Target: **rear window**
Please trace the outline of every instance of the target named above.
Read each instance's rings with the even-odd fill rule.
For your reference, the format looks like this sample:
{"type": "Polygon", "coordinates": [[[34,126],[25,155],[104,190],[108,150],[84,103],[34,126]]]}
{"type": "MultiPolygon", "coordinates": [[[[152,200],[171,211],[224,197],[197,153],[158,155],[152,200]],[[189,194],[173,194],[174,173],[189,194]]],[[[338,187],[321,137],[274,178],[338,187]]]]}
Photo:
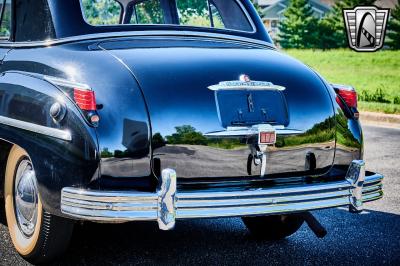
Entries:
{"type": "Polygon", "coordinates": [[[81,0],[83,12],[85,19],[89,24],[94,26],[121,25],[175,25],[233,30],[252,32],[254,29],[246,12],[238,0],[81,0]]]}

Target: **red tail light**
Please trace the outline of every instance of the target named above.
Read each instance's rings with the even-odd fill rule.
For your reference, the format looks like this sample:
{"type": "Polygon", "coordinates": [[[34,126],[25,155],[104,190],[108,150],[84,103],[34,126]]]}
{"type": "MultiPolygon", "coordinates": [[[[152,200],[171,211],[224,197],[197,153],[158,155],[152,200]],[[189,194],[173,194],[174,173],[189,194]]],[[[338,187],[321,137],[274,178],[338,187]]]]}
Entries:
{"type": "Polygon", "coordinates": [[[74,99],[76,103],[82,110],[87,111],[95,111],[96,109],[96,101],[94,91],[88,90],[84,90],[76,88],[74,88],[74,99]]]}
{"type": "Polygon", "coordinates": [[[353,108],[357,108],[357,94],[355,90],[355,89],[350,86],[338,85],[333,85],[334,88],[337,94],[344,100],[348,107],[353,108]]]}
{"type": "Polygon", "coordinates": [[[351,91],[339,89],[337,93],[340,95],[349,107],[353,107],[356,108],[357,106],[357,95],[356,91],[353,90],[351,91]]]}
{"type": "Polygon", "coordinates": [[[63,90],[66,95],[77,104],[78,107],[82,110],[82,114],[88,122],[90,122],[92,126],[97,127],[99,123],[100,119],[99,115],[97,112],[97,105],[94,91],[93,91],[89,85],[58,78],[49,76],[43,76],[49,82],[63,90]]]}

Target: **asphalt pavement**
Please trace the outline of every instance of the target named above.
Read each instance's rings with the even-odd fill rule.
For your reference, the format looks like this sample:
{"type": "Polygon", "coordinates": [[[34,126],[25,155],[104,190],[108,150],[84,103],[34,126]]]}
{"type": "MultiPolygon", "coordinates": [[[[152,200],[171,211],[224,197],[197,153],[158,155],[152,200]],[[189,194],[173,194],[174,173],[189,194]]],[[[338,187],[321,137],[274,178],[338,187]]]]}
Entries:
{"type": "MultiPolygon", "coordinates": [[[[133,223],[118,225],[84,224],[76,227],[71,245],[67,253],[56,265],[147,265],[152,264],[167,265],[232,265],[355,265],[400,265],[400,129],[364,126],[365,146],[365,158],[368,170],[379,172],[385,175],[384,187],[385,193],[384,199],[365,205],[366,211],[359,215],[348,213],[347,208],[340,208],[318,211],[314,213],[328,231],[328,235],[323,239],[317,239],[305,224],[297,233],[285,240],[274,242],[259,241],[252,238],[240,220],[236,218],[229,219],[178,221],[175,230],[167,232],[159,231],[156,223],[133,223]]],[[[14,252],[4,221],[4,215],[0,213],[0,265],[29,265],[14,252]]]]}

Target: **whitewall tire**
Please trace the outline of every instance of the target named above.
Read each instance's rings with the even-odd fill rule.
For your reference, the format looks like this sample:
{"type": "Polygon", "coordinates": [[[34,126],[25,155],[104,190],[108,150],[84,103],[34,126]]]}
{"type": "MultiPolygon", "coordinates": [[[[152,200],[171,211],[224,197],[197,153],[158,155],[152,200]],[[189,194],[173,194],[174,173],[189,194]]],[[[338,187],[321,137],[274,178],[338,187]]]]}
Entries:
{"type": "Polygon", "coordinates": [[[44,210],[42,204],[38,189],[35,172],[32,163],[28,154],[25,150],[17,146],[13,146],[9,155],[6,168],[4,188],[5,200],[5,209],[8,228],[13,243],[18,253],[28,261],[35,264],[45,263],[50,261],[63,253],[68,246],[72,234],[73,226],[72,222],[63,218],[52,215],[44,210]]]}

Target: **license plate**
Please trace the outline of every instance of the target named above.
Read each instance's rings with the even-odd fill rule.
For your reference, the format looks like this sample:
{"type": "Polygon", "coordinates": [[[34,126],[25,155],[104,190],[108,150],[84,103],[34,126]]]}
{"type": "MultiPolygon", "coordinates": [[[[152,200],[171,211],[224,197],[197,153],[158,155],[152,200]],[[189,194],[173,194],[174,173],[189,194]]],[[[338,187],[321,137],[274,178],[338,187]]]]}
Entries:
{"type": "Polygon", "coordinates": [[[228,91],[217,91],[215,95],[220,120],[223,127],[236,126],[249,126],[257,124],[269,124],[282,125],[286,126],[289,122],[287,104],[284,95],[281,91],[253,91],[251,90],[235,91],[226,90],[228,91]]]}

